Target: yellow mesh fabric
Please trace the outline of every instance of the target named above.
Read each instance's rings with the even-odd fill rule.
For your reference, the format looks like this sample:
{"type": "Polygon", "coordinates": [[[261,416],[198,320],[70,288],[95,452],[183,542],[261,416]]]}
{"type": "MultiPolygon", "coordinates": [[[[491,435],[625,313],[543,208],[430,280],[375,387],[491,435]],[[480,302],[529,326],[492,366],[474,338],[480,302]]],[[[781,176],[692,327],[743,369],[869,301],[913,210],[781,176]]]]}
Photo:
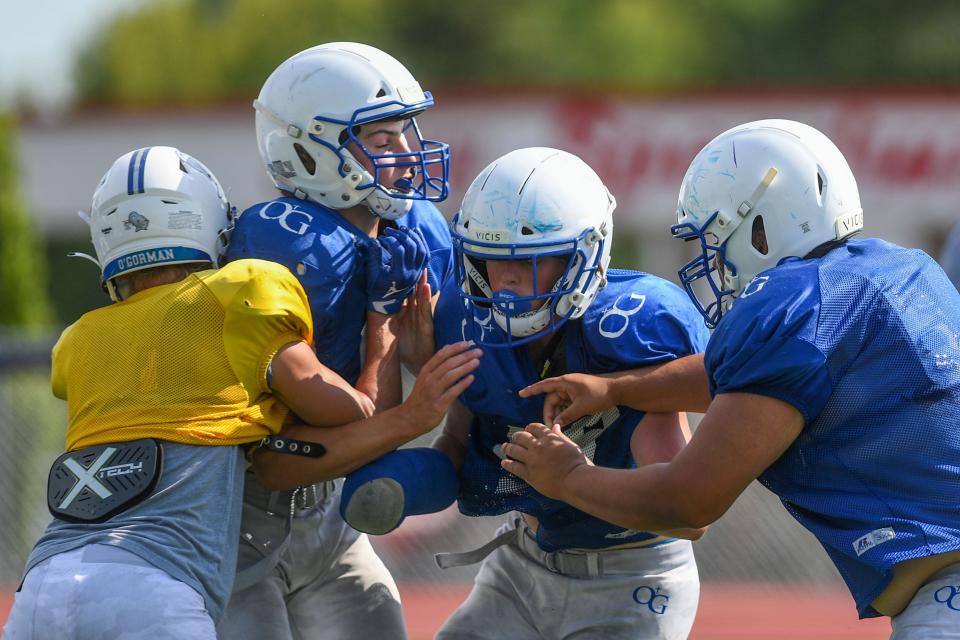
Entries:
{"type": "Polygon", "coordinates": [[[68,401],[67,451],[92,445],[150,437],[198,445],[232,445],[250,442],[279,431],[288,409],[267,391],[266,368],[278,349],[289,342],[312,341],[312,321],[303,288],[284,266],[257,260],[240,260],[220,269],[197,273],[180,282],[146,289],[121,302],[87,313],[64,332],[53,351],[52,387],[55,395],[68,401]]]}

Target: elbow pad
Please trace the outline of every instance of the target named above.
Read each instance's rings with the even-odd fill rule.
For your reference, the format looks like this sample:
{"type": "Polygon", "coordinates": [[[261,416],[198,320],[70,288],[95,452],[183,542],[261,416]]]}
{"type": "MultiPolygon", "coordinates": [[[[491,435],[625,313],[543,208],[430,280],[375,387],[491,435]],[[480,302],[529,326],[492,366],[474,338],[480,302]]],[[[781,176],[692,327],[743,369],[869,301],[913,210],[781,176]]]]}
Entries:
{"type": "Polygon", "coordinates": [[[409,448],[393,451],[347,475],[341,497],[340,512],[344,520],[353,528],[364,533],[381,535],[396,529],[407,516],[438,512],[446,508],[456,500],[459,490],[459,477],[451,461],[443,452],[430,448],[409,448]]]}

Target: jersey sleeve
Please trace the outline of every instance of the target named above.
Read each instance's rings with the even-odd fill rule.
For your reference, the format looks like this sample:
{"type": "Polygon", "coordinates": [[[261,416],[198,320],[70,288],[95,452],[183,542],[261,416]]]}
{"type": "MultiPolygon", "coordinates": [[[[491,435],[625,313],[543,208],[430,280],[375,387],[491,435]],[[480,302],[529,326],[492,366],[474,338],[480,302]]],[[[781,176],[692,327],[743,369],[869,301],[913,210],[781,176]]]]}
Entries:
{"type": "Polygon", "coordinates": [[[810,268],[768,272],[751,282],[718,325],[706,351],[705,365],[709,378],[711,395],[735,392],[750,393],[776,398],[793,405],[808,422],[819,415],[830,396],[832,389],[826,356],[816,345],[820,305],[819,286],[814,263],[810,268]]]}
{"type": "Polygon", "coordinates": [[[70,342],[70,333],[74,325],[70,325],[64,330],[54,346],[51,355],[51,387],[53,395],[58,398],[63,400],[67,400],[67,383],[69,376],[69,358],[71,351],[70,342]]]}
{"type": "Polygon", "coordinates": [[[463,322],[464,316],[460,311],[462,303],[458,290],[456,282],[450,280],[444,285],[437,302],[433,320],[434,326],[435,348],[438,350],[447,345],[464,340],[463,329],[463,322]]]}
{"type": "Polygon", "coordinates": [[[239,260],[213,273],[206,283],[220,301],[224,311],[224,331],[223,338],[227,356],[239,380],[251,391],[269,392],[266,376],[267,368],[279,349],[286,344],[302,341],[312,345],[312,320],[305,292],[296,278],[284,266],[260,260],[239,260]]]}
{"type": "Polygon", "coordinates": [[[588,311],[593,317],[587,339],[588,360],[593,371],[599,373],[656,364],[704,351],[709,335],[702,318],[685,293],[673,284],[653,276],[635,277],[625,281],[615,279],[617,275],[611,274],[612,286],[588,311]]]}
{"type": "Polygon", "coordinates": [[[441,291],[445,283],[453,277],[453,251],[449,225],[439,210],[432,203],[417,201],[409,215],[409,223],[419,229],[422,233],[430,251],[430,257],[428,263],[428,281],[434,294],[441,291]]]}
{"type": "Polygon", "coordinates": [[[322,211],[311,204],[288,198],[282,198],[252,206],[239,215],[230,240],[227,257],[230,262],[243,259],[267,260],[283,265],[294,274],[308,295],[310,301],[314,336],[320,336],[335,330],[336,319],[327,312],[341,292],[344,282],[349,279],[354,268],[353,260],[345,258],[354,254],[354,237],[322,211]]]}

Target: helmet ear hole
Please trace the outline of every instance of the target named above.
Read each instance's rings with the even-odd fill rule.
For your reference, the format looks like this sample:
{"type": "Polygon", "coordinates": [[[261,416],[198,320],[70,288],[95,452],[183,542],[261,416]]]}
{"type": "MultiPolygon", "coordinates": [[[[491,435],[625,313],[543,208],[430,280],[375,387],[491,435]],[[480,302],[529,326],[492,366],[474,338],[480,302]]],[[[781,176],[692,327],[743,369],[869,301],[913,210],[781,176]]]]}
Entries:
{"type": "Polygon", "coordinates": [[[751,243],[754,248],[763,255],[768,255],[769,249],[766,235],[762,216],[758,215],[753,220],[751,232],[751,243]]]}
{"type": "Polygon", "coordinates": [[[316,169],[316,161],[302,145],[298,143],[294,143],[293,146],[296,153],[306,171],[311,175],[315,175],[316,169]]]}

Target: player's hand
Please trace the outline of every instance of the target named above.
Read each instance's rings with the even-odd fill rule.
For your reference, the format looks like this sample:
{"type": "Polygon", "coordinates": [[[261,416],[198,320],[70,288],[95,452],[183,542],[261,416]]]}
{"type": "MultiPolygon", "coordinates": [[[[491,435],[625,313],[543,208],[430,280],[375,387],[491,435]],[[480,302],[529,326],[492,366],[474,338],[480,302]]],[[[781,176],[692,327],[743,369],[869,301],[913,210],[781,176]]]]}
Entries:
{"type": "Polygon", "coordinates": [[[423,235],[418,229],[406,227],[387,227],[381,236],[364,245],[366,278],[367,282],[366,289],[369,310],[388,315],[399,312],[405,299],[412,293],[429,259],[430,253],[423,235]]]}
{"type": "Polygon", "coordinates": [[[543,424],[531,423],[526,429],[513,434],[510,442],[502,445],[502,451],[507,457],[501,461],[502,468],[522,479],[543,495],[554,499],[563,500],[563,487],[567,477],[577,468],[583,465],[592,466],[591,462],[583,453],[579,446],[563,434],[559,426],[547,427],[543,424]]]}
{"type": "Polygon", "coordinates": [[[424,269],[414,292],[406,301],[398,318],[397,341],[401,362],[412,374],[418,375],[425,362],[435,353],[434,329],[432,310],[432,292],[428,280],[427,269],[424,269]]]}
{"type": "Polygon", "coordinates": [[[543,423],[549,425],[567,426],[581,417],[603,411],[617,404],[612,395],[611,379],[582,373],[574,373],[545,379],[520,390],[518,396],[525,398],[540,394],[546,394],[543,410],[543,423]]]}
{"type": "Polygon", "coordinates": [[[421,433],[426,433],[432,429],[442,420],[451,404],[474,380],[472,373],[479,365],[483,351],[473,346],[473,342],[458,342],[443,347],[423,365],[410,394],[400,406],[405,418],[421,433]]]}

